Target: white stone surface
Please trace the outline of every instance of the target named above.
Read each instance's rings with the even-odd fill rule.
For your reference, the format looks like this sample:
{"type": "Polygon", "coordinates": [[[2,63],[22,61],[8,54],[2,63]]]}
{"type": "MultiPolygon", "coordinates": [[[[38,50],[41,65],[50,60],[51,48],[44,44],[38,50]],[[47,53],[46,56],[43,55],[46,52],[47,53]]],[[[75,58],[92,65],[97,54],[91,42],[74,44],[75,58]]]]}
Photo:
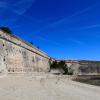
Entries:
{"type": "Polygon", "coordinates": [[[18,75],[20,76],[13,75],[15,76],[8,76],[0,79],[0,100],[100,100],[100,87],[98,87],[90,85],[74,82],[66,78],[61,78],[52,76],[48,76],[42,75],[44,76],[39,75],[35,76],[24,76],[18,75]]]}
{"type": "Polygon", "coordinates": [[[18,38],[17,38],[14,36],[8,34],[1,31],[0,32],[0,76],[4,74],[7,74],[7,72],[11,73],[13,72],[15,73],[20,72],[24,73],[23,72],[29,73],[30,72],[48,72],[50,68],[49,63],[49,58],[46,54],[35,47],[33,45],[33,47],[29,44],[28,44],[22,40],[18,38]]]}

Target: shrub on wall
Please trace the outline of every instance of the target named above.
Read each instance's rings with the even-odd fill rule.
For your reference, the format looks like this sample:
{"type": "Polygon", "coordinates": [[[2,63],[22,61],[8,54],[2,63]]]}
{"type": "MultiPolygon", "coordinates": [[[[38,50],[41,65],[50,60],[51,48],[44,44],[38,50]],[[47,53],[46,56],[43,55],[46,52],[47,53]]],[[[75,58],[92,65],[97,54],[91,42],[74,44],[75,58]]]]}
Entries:
{"type": "Polygon", "coordinates": [[[32,45],[33,45],[33,42],[28,42],[32,45]]]}
{"type": "Polygon", "coordinates": [[[0,27],[0,31],[1,29],[4,33],[5,32],[9,34],[12,34],[12,31],[7,27],[0,27]]]}

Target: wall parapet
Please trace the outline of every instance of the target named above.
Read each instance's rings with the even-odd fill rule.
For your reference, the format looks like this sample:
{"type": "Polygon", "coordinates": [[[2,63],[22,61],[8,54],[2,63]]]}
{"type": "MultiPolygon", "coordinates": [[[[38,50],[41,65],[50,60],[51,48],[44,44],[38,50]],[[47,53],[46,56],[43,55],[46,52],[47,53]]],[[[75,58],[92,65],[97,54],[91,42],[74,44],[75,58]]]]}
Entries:
{"type": "Polygon", "coordinates": [[[1,64],[0,69],[0,73],[18,73],[22,72],[20,73],[33,72],[48,72],[50,67],[49,62],[50,57],[48,55],[37,48],[26,42],[15,36],[4,32],[0,30],[0,66],[1,64]]]}
{"type": "Polygon", "coordinates": [[[45,53],[39,49],[27,42],[14,35],[6,33],[1,30],[0,31],[0,38],[10,42],[21,47],[26,49],[39,55],[48,59],[50,59],[50,57],[45,53]]]}

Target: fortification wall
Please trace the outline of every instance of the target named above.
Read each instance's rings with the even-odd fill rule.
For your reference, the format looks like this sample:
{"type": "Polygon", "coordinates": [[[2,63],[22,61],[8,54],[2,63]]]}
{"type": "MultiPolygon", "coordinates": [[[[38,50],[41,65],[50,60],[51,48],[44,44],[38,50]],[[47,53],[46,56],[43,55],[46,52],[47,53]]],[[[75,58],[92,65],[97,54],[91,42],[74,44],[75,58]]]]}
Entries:
{"type": "Polygon", "coordinates": [[[47,54],[46,56],[46,54],[35,47],[32,47],[32,45],[25,42],[13,35],[11,35],[0,30],[0,74],[9,73],[17,72],[15,73],[30,72],[47,72],[49,69],[49,58],[47,54]]]}
{"type": "Polygon", "coordinates": [[[74,73],[74,75],[100,75],[100,61],[88,61],[82,60],[78,61],[77,59],[77,61],[71,60],[70,61],[66,61],[67,66],[72,69],[73,69],[74,73]]]}

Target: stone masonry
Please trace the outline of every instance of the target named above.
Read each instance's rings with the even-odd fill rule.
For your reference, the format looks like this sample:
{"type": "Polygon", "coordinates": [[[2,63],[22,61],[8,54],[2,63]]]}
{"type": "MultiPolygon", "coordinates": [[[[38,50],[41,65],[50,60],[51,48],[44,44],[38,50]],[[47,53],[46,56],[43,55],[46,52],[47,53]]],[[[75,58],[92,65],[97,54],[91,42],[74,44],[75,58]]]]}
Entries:
{"type": "Polygon", "coordinates": [[[94,61],[80,60],[65,60],[66,63],[68,67],[72,69],[74,71],[74,75],[100,75],[100,61],[94,61]]]}
{"type": "MultiPolygon", "coordinates": [[[[31,44],[24,41],[14,35],[10,34],[7,33],[1,30],[0,31],[0,75],[10,73],[21,73],[38,72],[46,72],[50,71],[50,58],[51,60],[51,61],[55,61],[57,59],[51,58],[46,54],[42,51],[32,45],[31,44]]],[[[75,76],[76,75],[100,75],[100,61],[94,61],[78,60],[64,60],[66,63],[69,69],[73,70],[75,76]]],[[[61,61],[60,59],[59,61],[61,61]]]]}
{"type": "Polygon", "coordinates": [[[49,66],[49,56],[35,47],[34,47],[30,44],[25,42],[19,38],[13,35],[6,33],[1,30],[0,31],[0,74],[11,73],[18,73],[22,72],[20,73],[29,72],[48,72],[50,67],[49,66]]]}

